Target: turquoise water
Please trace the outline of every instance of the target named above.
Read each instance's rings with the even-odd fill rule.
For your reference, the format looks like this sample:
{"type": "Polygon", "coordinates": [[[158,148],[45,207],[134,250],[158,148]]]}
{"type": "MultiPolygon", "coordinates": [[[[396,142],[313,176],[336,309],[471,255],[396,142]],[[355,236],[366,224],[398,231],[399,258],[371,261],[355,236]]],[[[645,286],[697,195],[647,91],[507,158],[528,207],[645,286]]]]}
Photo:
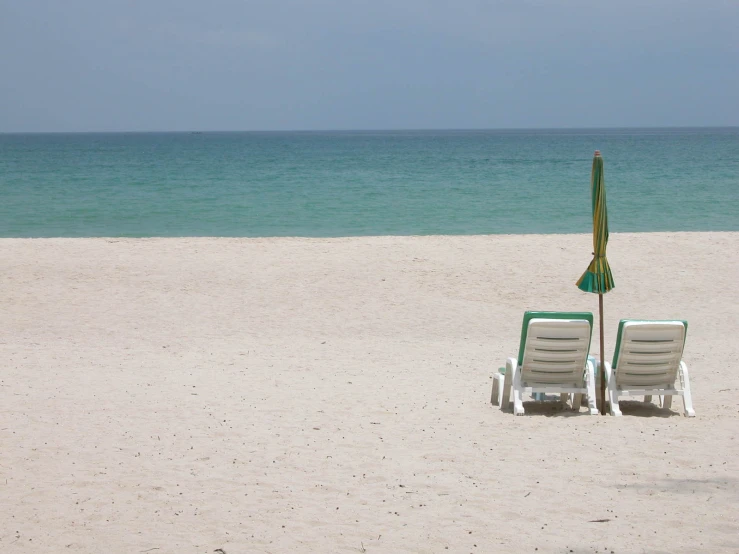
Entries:
{"type": "Polygon", "coordinates": [[[0,135],[0,237],[156,236],[324,236],[591,232],[589,181],[593,150],[603,151],[611,231],[739,230],[739,128],[717,129],[623,129],[613,130],[230,133],[64,134],[0,135]]]}

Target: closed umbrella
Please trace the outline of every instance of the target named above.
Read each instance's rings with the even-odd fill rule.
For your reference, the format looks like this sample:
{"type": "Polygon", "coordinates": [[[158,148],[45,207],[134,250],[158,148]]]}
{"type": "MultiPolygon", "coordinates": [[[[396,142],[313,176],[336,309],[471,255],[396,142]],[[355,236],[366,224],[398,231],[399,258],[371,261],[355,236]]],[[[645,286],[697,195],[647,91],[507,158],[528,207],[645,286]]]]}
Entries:
{"type": "Polygon", "coordinates": [[[603,161],[600,152],[596,149],[592,166],[591,183],[593,226],[593,258],[586,271],[577,282],[577,286],[583,291],[599,294],[600,348],[600,365],[598,369],[600,376],[600,398],[601,414],[605,415],[605,392],[606,380],[604,366],[604,335],[603,312],[603,295],[609,291],[615,286],[606,254],[606,249],[609,238],[603,161]]]}

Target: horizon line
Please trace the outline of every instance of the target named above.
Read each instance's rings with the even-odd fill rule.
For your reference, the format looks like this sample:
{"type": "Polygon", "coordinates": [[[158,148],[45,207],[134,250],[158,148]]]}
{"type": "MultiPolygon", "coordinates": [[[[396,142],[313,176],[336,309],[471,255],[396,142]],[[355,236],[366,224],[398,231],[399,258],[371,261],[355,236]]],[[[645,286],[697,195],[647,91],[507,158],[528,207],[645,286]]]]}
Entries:
{"type": "Polygon", "coordinates": [[[173,134],[260,133],[371,133],[394,132],[473,132],[496,131],[500,132],[509,131],[587,131],[610,130],[668,130],[711,129],[739,129],[739,125],[733,125],[677,126],[617,126],[613,127],[603,126],[581,127],[533,127],[443,128],[395,128],[359,129],[284,129],[224,130],[207,130],[194,128],[190,130],[93,130],[71,131],[0,131],[0,135],[30,135],[53,134],[173,134]]]}

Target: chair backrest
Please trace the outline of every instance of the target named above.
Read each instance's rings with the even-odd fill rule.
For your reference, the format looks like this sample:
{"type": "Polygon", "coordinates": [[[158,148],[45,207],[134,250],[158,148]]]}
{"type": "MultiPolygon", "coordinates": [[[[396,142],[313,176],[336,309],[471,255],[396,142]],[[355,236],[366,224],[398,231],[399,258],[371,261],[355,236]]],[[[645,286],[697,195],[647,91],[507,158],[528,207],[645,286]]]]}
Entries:
{"type": "Polygon", "coordinates": [[[612,368],[616,371],[616,382],[618,386],[647,387],[673,386],[676,379],[684,347],[687,330],[687,321],[654,321],[620,320],[612,368]]]}
{"type": "Polygon", "coordinates": [[[519,351],[519,361],[522,373],[522,379],[525,383],[554,384],[582,386],[585,366],[589,350],[592,331],[592,313],[556,313],[557,317],[549,317],[553,313],[539,312],[527,312],[524,318],[524,329],[522,333],[522,346],[519,351]],[[544,315],[544,317],[525,317],[530,314],[544,315]]]}
{"type": "MultiPolygon", "coordinates": [[[[518,353],[518,366],[522,365],[523,361],[529,324],[532,319],[574,320],[586,320],[592,329],[593,319],[593,314],[590,312],[562,312],[540,311],[526,311],[524,313],[518,353]]],[[[590,342],[588,340],[588,350],[590,346],[590,342]]]]}

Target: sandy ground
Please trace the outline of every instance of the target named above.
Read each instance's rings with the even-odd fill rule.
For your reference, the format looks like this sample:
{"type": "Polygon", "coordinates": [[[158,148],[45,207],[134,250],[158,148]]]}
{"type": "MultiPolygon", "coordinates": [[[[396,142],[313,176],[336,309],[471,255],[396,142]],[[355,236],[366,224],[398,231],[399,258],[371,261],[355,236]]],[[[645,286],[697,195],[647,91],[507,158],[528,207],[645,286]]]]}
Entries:
{"type": "Polygon", "coordinates": [[[678,318],[690,321],[685,359],[691,371],[696,419],[684,418],[679,398],[670,410],[625,401],[621,418],[574,414],[555,401],[539,406],[527,402],[527,416],[516,417],[490,405],[491,373],[517,350],[524,309],[597,311],[597,297],[579,291],[574,284],[591,259],[589,235],[308,239],[0,239],[1,332],[0,344],[0,552],[172,553],[327,552],[739,552],[739,405],[739,286],[739,233],[612,234],[609,253],[617,288],[606,296],[606,354],[611,359],[619,318],[678,318]]]}

